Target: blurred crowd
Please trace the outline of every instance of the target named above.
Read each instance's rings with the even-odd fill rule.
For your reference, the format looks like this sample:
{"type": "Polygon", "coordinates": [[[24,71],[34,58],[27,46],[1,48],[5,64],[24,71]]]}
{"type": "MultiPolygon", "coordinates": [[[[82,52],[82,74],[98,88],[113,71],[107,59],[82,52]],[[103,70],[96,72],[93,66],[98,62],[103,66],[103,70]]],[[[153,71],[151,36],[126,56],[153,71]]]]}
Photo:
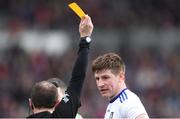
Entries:
{"type": "MultiPolygon", "coordinates": [[[[79,110],[83,117],[96,118],[102,118],[108,101],[102,98],[98,92],[90,66],[92,60],[100,54],[105,53],[108,51],[114,51],[119,54],[124,59],[126,66],[126,80],[129,88],[139,95],[148,113],[151,118],[164,117],[180,117],[179,111],[180,109],[180,90],[179,86],[180,82],[179,78],[180,76],[180,44],[178,40],[180,36],[171,34],[172,36],[167,38],[165,41],[175,39],[175,43],[168,48],[169,42],[166,43],[166,49],[172,49],[164,51],[160,48],[162,41],[160,42],[156,37],[155,46],[148,47],[144,46],[143,48],[137,45],[135,41],[138,40],[129,36],[130,32],[133,28],[136,31],[143,26],[150,27],[152,31],[159,31],[159,29],[177,29],[173,32],[179,32],[180,18],[179,12],[180,10],[180,0],[102,0],[82,0],[84,1],[76,1],[92,18],[95,28],[95,34],[90,58],[90,63],[83,90],[82,99],[82,106],[79,110]],[[102,44],[97,42],[103,42],[103,40],[98,39],[98,32],[100,35],[102,29],[112,30],[124,34],[116,37],[112,34],[104,46],[99,49],[102,44]],[[117,39],[115,44],[113,44],[113,39],[117,39]],[[111,50],[106,50],[106,48],[111,47],[111,50]]],[[[12,45],[0,49],[0,57],[0,117],[24,117],[29,114],[28,103],[28,99],[30,95],[30,91],[33,84],[38,81],[45,80],[51,77],[58,77],[64,80],[68,84],[74,60],[76,56],[77,40],[72,37],[72,47],[67,50],[60,56],[50,56],[42,52],[38,52],[28,53],[15,42],[19,38],[13,36],[23,30],[29,29],[48,30],[65,29],[74,30],[74,33],[67,32],[71,36],[76,35],[78,38],[78,28],[79,18],[76,16],[68,9],[67,4],[73,1],[68,0],[66,1],[56,0],[0,0],[0,29],[9,32],[12,45]]],[[[142,43],[144,41],[138,41],[138,43],[142,43]]],[[[165,37],[161,37],[161,39],[166,39],[165,37]]]]}
{"type": "MultiPolygon", "coordinates": [[[[148,25],[152,26],[159,27],[179,26],[180,22],[180,16],[178,11],[180,10],[180,0],[117,0],[102,0],[104,1],[98,0],[84,0],[82,1],[75,1],[82,7],[84,11],[92,17],[95,25],[99,27],[108,28],[114,27],[118,28],[121,27],[127,27],[133,25],[148,25]]],[[[1,27],[16,27],[14,26],[24,27],[50,29],[62,28],[71,27],[77,22],[77,18],[73,17],[73,13],[68,7],[68,3],[74,2],[72,0],[68,0],[64,1],[60,0],[7,0],[1,0],[0,3],[1,23],[1,27]]]]}

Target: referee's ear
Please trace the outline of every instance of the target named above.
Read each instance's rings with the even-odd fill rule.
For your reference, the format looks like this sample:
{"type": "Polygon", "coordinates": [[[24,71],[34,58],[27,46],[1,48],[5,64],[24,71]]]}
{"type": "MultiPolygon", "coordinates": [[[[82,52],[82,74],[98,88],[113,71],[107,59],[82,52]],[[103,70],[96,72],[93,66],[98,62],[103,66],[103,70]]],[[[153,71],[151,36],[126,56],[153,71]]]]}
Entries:
{"type": "Polygon", "coordinates": [[[29,100],[29,106],[32,111],[33,111],[34,108],[33,105],[31,98],[27,99],[29,100]]]}
{"type": "Polygon", "coordinates": [[[56,100],[56,102],[54,106],[54,108],[56,108],[60,102],[60,100],[56,100]]]}

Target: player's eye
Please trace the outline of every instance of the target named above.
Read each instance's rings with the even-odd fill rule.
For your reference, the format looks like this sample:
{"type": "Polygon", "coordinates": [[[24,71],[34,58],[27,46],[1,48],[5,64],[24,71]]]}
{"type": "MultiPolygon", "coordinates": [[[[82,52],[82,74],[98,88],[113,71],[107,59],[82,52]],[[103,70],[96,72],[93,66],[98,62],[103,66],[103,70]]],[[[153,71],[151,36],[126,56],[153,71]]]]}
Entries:
{"type": "Polygon", "coordinates": [[[105,76],[103,76],[102,79],[106,80],[110,78],[111,77],[105,76]]]}
{"type": "Polygon", "coordinates": [[[96,80],[99,81],[99,77],[95,77],[96,80]]]}

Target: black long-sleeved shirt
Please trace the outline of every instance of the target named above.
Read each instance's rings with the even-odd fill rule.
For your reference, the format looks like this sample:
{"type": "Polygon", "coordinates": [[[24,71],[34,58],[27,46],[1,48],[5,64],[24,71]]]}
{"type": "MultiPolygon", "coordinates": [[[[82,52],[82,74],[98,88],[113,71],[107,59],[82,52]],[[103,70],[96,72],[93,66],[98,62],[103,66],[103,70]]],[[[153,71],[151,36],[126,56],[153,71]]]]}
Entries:
{"type": "Polygon", "coordinates": [[[88,63],[89,46],[89,42],[88,44],[85,39],[81,39],[79,45],[78,56],[74,65],[73,71],[72,72],[72,76],[68,87],[66,91],[65,95],[62,99],[61,101],[56,107],[53,113],[51,113],[47,111],[42,112],[31,115],[27,118],[38,118],[42,117],[51,118],[75,118],[77,112],[79,107],[81,106],[80,97],[83,84],[85,77],[86,72],[88,63]]]}

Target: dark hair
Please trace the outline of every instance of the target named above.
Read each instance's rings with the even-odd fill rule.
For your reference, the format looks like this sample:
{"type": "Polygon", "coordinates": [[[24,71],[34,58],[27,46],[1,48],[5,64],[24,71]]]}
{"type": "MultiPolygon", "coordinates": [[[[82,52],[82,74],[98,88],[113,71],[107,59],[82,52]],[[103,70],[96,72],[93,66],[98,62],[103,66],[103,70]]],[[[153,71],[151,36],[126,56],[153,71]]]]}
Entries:
{"type": "Polygon", "coordinates": [[[98,57],[93,61],[92,66],[92,70],[94,73],[97,72],[104,70],[110,69],[108,70],[110,70],[115,74],[117,74],[121,71],[125,72],[125,65],[123,61],[120,56],[114,53],[109,53],[102,55],[98,57]]]}
{"type": "Polygon", "coordinates": [[[54,107],[54,106],[56,103],[58,99],[58,94],[57,89],[53,84],[46,81],[42,81],[37,83],[33,86],[31,93],[31,99],[33,104],[35,108],[50,108],[54,107]]]}
{"type": "Polygon", "coordinates": [[[60,79],[58,78],[51,78],[47,80],[49,82],[55,85],[56,87],[67,88],[66,84],[60,79]]]}
{"type": "Polygon", "coordinates": [[[56,86],[56,87],[61,89],[62,93],[66,93],[65,92],[67,88],[66,84],[63,82],[64,81],[58,78],[51,78],[47,80],[49,82],[56,86]]]}

